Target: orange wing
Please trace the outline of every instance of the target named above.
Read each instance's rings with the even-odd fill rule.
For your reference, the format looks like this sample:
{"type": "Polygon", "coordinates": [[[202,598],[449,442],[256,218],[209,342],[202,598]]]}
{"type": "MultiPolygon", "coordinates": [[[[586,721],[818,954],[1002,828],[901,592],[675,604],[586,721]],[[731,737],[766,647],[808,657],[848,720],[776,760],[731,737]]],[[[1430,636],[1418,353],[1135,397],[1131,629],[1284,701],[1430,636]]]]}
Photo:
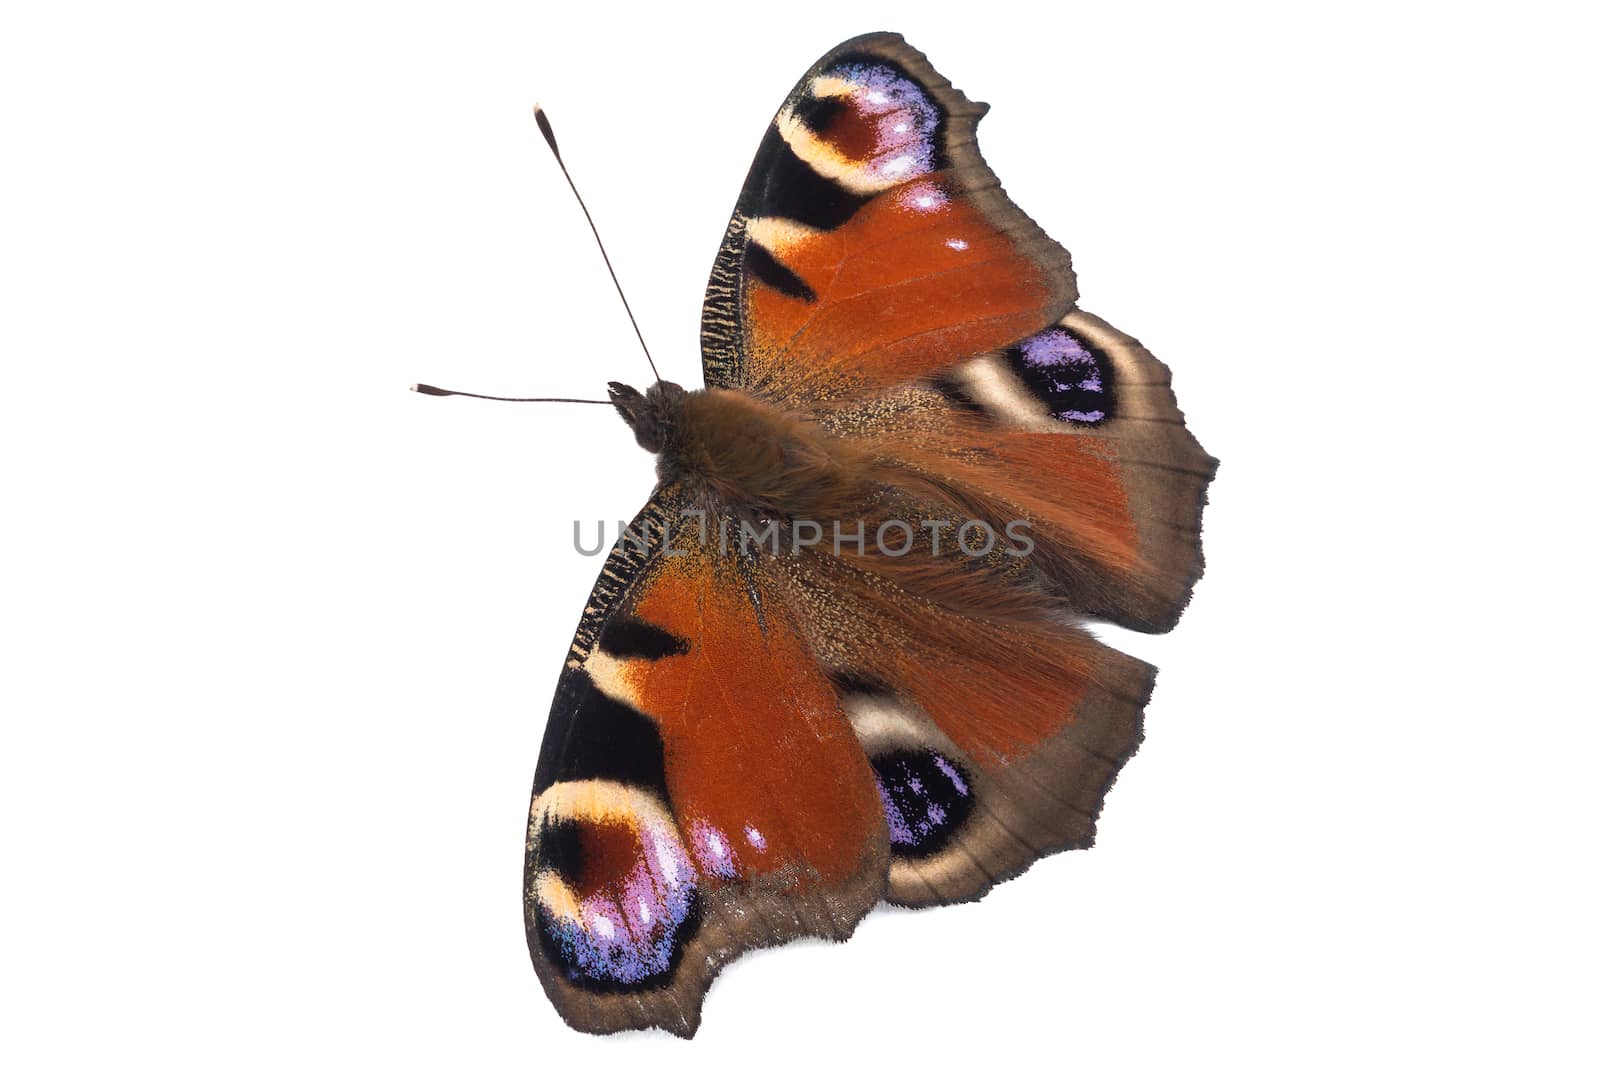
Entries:
{"type": "Polygon", "coordinates": [[[896,34],[861,36],[830,51],[801,79],[769,127],[737,204],[708,285],[702,323],[702,345],[707,385],[742,388],[798,407],[856,398],[895,384],[930,376],[965,358],[1009,344],[1052,323],[1071,307],[1076,294],[1069,256],[1008,199],[976,148],[975,127],[986,106],[969,101],[896,34]]]}
{"type": "Polygon", "coordinates": [[[530,814],[525,889],[528,939],[536,969],[554,1004],[573,1027],[595,1033],[658,1026],[688,1037],[698,1027],[701,998],[719,969],[742,951],[807,935],[843,940],[883,894],[888,860],[887,831],[872,771],[831,684],[801,641],[766,579],[683,534],[676,495],[668,490],[655,497],[609,560],[585,615],[552,709],[530,814]],[[676,524],[680,535],[666,548],[661,533],[676,524]]]}

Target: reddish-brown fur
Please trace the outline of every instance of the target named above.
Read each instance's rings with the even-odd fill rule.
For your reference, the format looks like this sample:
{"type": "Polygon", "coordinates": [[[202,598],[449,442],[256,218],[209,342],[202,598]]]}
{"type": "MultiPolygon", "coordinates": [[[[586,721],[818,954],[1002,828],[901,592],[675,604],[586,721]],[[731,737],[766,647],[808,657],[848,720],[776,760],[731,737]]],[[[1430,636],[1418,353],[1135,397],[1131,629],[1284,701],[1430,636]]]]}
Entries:
{"type": "Polygon", "coordinates": [[[876,551],[874,533],[882,523],[899,518],[915,527],[925,518],[941,518],[956,525],[974,518],[1000,533],[1012,520],[1025,520],[1049,559],[1068,549],[1095,563],[1124,572],[1137,563],[1134,527],[1114,464],[1093,440],[1065,435],[995,432],[960,412],[949,411],[917,420],[894,420],[880,432],[848,437],[829,433],[818,420],[740,392],[712,389],[685,394],[658,417],[671,427],[660,460],[662,479],[681,482],[709,513],[740,519],[811,520],[830,530],[836,521],[852,531],[859,521],[867,532],[867,548],[860,566],[951,610],[986,618],[1036,619],[1053,605],[1038,587],[1038,573],[1023,561],[976,567],[957,551],[935,556],[925,545],[899,558],[876,551]]]}

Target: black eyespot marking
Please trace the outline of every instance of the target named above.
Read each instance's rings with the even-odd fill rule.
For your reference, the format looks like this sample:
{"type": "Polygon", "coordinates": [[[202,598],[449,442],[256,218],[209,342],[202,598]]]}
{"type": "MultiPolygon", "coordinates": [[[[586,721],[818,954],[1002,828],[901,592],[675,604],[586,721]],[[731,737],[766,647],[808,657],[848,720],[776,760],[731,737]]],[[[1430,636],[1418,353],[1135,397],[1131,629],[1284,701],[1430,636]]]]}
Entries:
{"type": "Polygon", "coordinates": [[[803,96],[791,106],[793,115],[814,133],[820,135],[824,134],[832,122],[847,109],[846,103],[838,97],[815,97],[808,94],[803,96]]]}
{"type": "Polygon", "coordinates": [[[567,820],[547,820],[541,826],[536,844],[540,869],[552,871],[569,884],[580,881],[583,871],[582,827],[578,823],[567,820]]]}
{"type": "Polygon", "coordinates": [[[970,775],[955,762],[932,750],[898,750],[872,757],[871,761],[888,824],[891,853],[897,856],[917,857],[931,855],[942,848],[970,814],[973,804],[970,775]]]}
{"type": "Polygon", "coordinates": [[[621,658],[640,658],[654,660],[687,653],[689,645],[686,640],[662,628],[634,618],[615,617],[606,624],[599,637],[599,648],[607,654],[621,658]]]}
{"type": "Polygon", "coordinates": [[[751,242],[746,246],[744,264],[750,274],[788,296],[811,302],[816,302],[816,294],[807,283],[758,244],[751,242]]]}
{"type": "Polygon", "coordinates": [[[1024,340],[1004,353],[1008,365],[1034,395],[1045,402],[1054,418],[1077,425],[1100,425],[1115,416],[1115,397],[1112,367],[1108,357],[1062,327],[1053,326],[1024,340]]]}

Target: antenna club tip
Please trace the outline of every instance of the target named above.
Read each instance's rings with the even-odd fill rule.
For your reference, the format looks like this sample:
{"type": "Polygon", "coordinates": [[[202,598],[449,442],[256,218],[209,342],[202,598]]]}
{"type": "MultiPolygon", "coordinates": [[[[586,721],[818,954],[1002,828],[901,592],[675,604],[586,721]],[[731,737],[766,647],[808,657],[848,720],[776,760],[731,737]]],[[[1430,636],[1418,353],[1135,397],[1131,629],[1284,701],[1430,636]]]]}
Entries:
{"type": "Polygon", "coordinates": [[[411,390],[425,395],[442,396],[450,395],[449,391],[440,389],[423,383],[416,383],[410,386],[411,390]]]}
{"type": "Polygon", "coordinates": [[[560,153],[551,124],[541,106],[536,103],[533,112],[536,123],[542,135],[553,154],[560,160],[560,153]]]}

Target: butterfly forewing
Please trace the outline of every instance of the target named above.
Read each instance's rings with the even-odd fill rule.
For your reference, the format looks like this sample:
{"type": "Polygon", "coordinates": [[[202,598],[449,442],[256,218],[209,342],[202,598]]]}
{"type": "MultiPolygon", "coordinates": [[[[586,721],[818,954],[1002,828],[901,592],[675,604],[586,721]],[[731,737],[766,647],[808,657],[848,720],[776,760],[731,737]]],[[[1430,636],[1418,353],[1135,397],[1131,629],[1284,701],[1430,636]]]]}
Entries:
{"type": "Polygon", "coordinates": [[[976,148],[975,127],[986,106],[969,101],[896,34],[873,34],[839,45],[799,81],[768,129],[738,201],[714,267],[703,310],[702,341],[707,385],[743,388],[799,406],[843,399],[935,373],[957,361],[1035,332],[1067,312],[1076,294],[1069,256],[1006,197],[976,148]]]}
{"type": "Polygon", "coordinates": [[[873,774],[830,682],[798,635],[765,570],[738,566],[693,534],[694,518],[676,509],[682,498],[660,492],[613,551],[567,666],[552,714],[530,814],[525,886],[529,945],[542,982],[571,1025],[598,1032],[657,1026],[688,1036],[698,1026],[702,996],[718,970],[741,951],[809,935],[843,940],[883,894],[889,839],[873,774]]]}

